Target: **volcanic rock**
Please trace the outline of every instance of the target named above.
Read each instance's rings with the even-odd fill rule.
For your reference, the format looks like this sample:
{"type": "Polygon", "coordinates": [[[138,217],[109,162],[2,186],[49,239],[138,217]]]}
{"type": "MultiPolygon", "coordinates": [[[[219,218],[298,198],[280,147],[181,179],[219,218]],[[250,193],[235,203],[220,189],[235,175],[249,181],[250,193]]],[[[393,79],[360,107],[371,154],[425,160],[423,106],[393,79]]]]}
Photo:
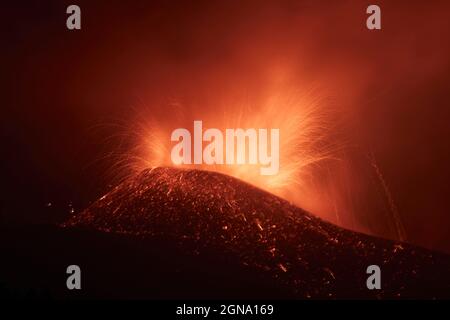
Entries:
{"type": "MultiPolygon", "coordinates": [[[[169,243],[187,255],[179,258],[191,262],[197,260],[207,264],[206,256],[223,262],[224,269],[230,262],[274,289],[270,297],[284,296],[298,298],[450,298],[450,260],[449,256],[404,243],[382,239],[347,230],[322,220],[283,199],[230,176],[214,172],[197,170],[172,168],[154,168],[146,170],[120,184],[85,210],[69,219],[62,227],[121,235],[143,240],[154,239],[169,243]],[[369,290],[365,282],[369,276],[366,272],[368,265],[378,265],[381,270],[381,289],[369,290]]],[[[245,281],[243,274],[236,274],[236,281],[245,281]]],[[[221,263],[215,263],[214,268],[220,268],[221,263]]],[[[231,279],[235,271],[229,270],[231,279]]]]}

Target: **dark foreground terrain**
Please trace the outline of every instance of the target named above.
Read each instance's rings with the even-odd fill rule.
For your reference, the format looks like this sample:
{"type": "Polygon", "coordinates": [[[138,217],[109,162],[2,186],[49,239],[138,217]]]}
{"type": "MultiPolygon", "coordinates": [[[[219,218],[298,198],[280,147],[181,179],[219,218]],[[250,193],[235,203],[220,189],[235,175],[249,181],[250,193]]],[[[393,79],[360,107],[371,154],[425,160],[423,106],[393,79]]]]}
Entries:
{"type": "Polygon", "coordinates": [[[284,200],[231,177],[212,172],[169,168],[154,168],[122,183],[83,212],[74,216],[61,226],[32,226],[17,228],[3,228],[0,232],[0,294],[7,297],[72,298],[295,298],[450,298],[450,257],[406,244],[375,238],[343,229],[323,221],[284,200]],[[72,264],[80,265],[82,272],[82,291],[69,291],[66,287],[66,267],[72,264]],[[366,286],[366,268],[373,263],[381,267],[382,290],[368,290],[366,286]]]}

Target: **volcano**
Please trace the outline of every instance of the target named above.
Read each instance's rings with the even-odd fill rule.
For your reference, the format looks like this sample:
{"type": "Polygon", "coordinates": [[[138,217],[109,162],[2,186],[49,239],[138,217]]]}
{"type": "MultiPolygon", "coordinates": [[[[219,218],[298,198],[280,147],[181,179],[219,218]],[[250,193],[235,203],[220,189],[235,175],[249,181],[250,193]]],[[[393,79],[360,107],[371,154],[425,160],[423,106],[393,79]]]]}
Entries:
{"type": "MultiPolygon", "coordinates": [[[[407,244],[374,237],[344,229],[322,220],[283,199],[230,176],[208,171],[161,167],[146,170],[120,184],[81,213],[75,215],[63,224],[61,232],[84,232],[123,239],[129,239],[143,250],[121,260],[122,267],[116,268],[123,278],[129,277],[140,270],[145,273],[139,275],[139,279],[167,277],[185,280],[171,282],[171,292],[177,297],[195,296],[205,298],[214,297],[329,298],[450,298],[450,256],[407,244]],[[378,265],[381,270],[381,289],[369,290],[366,285],[367,276],[366,270],[369,265],[378,265]],[[161,275],[146,273],[139,265],[160,265],[161,275]],[[230,296],[223,288],[228,285],[230,296]]],[[[152,284],[146,290],[151,291],[152,284]]]]}

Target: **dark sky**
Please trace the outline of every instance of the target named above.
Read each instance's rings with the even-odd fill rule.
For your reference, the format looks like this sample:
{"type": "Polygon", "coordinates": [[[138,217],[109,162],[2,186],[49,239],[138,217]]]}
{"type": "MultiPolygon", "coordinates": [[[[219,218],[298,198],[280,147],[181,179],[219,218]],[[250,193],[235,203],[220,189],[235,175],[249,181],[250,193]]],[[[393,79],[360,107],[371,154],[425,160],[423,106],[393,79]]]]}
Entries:
{"type": "MultiPolygon", "coordinates": [[[[65,26],[65,9],[72,1],[13,1],[2,4],[2,87],[3,97],[1,121],[2,153],[2,217],[6,223],[60,221],[66,217],[71,202],[79,211],[107,190],[113,181],[110,174],[111,160],[105,156],[117,142],[114,137],[121,132],[115,125],[133,117],[137,106],[143,104],[160,114],[168,100],[176,99],[188,104],[201,104],[204,100],[222,99],[242,90],[252,93],[267,85],[275,69],[289,74],[289,81],[300,86],[317,84],[333,102],[345,120],[343,127],[351,138],[350,158],[357,158],[370,151],[375,154],[407,232],[408,240],[432,248],[450,251],[450,205],[448,200],[449,162],[449,138],[450,29],[448,15],[450,5],[449,1],[375,1],[382,8],[382,30],[373,32],[365,28],[367,1],[195,1],[76,1],[82,11],[82,31],[68,31],[65,26]],[[45,207],[52,201],[52,209],[45,207]]],[[[378,212],[371,212],[372,221],[378,212]]]]}

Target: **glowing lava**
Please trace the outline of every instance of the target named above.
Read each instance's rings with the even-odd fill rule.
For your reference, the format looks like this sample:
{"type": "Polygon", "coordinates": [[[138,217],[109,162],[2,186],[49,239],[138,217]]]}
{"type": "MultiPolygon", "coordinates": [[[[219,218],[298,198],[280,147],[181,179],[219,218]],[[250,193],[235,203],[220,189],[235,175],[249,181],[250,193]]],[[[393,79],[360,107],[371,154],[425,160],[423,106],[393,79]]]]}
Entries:
{"type": "MultiPolygon", "coordinates": [[[[216,106],[196,108],[189,106],[181,106],[177,104],[168,106],[163,116],[151,115],[141,115],[146,121],[138,121],[139,125],[135,132],[135,148],[120,161],[135,174],[147,168],[166,166],[173,166],[171,155],[173,144],[171,140],[171,134],[175,128],[191,128],[193,121],[200,119],[211,128],[217,128],[224,132],[229,128],[241,128],[245,130],[251,128],[279,128],[279,170],[277,174],[264,176],[260,174],[260,166],[249,163],[229,164],[182,164],[178,166],[220,172],[233,176],[299,204],[308,209],[313,208],[310,204],[311,200],[300,199],[299,194],[306,194],[305,190],[311,182],[313,168],[317,168],[327,160],[334,158],[338,143],[330,138],[330,130],[333,125],[330,112],[321,103],[321,99],[310,94],[301,94],[297,92],[278,91],[262,98],[256,106],[246,103],[235,102],[222,108],[216,106]]],[[[243,147],[238,144],[237,148],[243,147]]]]}
{"type": "Polygon", "coordinates": [[[194,122],[193,138],[188,129],[184,128],[175,129],[172,133],[171,140],[179,142],[173,148],[171,152],[171,158],[173,163],[177,165],[183,164],[230,165],[236,164],[241,165],[247,164],[254,165],[261,165],[260,170],[260,175],[276,175],[279,170],[279,129],[270,129],[270,137],[268,134],[268,129],[258,129],[250,128],[245,130],[241,128],[235,129],[226,129],[225,134],[225,144],[224,141],[224,135],[219,129],[211,128],[203,132],[202,127],[202,120],[194,122]],[[203,144],[206,144],[204,151],[203,144]]]}

